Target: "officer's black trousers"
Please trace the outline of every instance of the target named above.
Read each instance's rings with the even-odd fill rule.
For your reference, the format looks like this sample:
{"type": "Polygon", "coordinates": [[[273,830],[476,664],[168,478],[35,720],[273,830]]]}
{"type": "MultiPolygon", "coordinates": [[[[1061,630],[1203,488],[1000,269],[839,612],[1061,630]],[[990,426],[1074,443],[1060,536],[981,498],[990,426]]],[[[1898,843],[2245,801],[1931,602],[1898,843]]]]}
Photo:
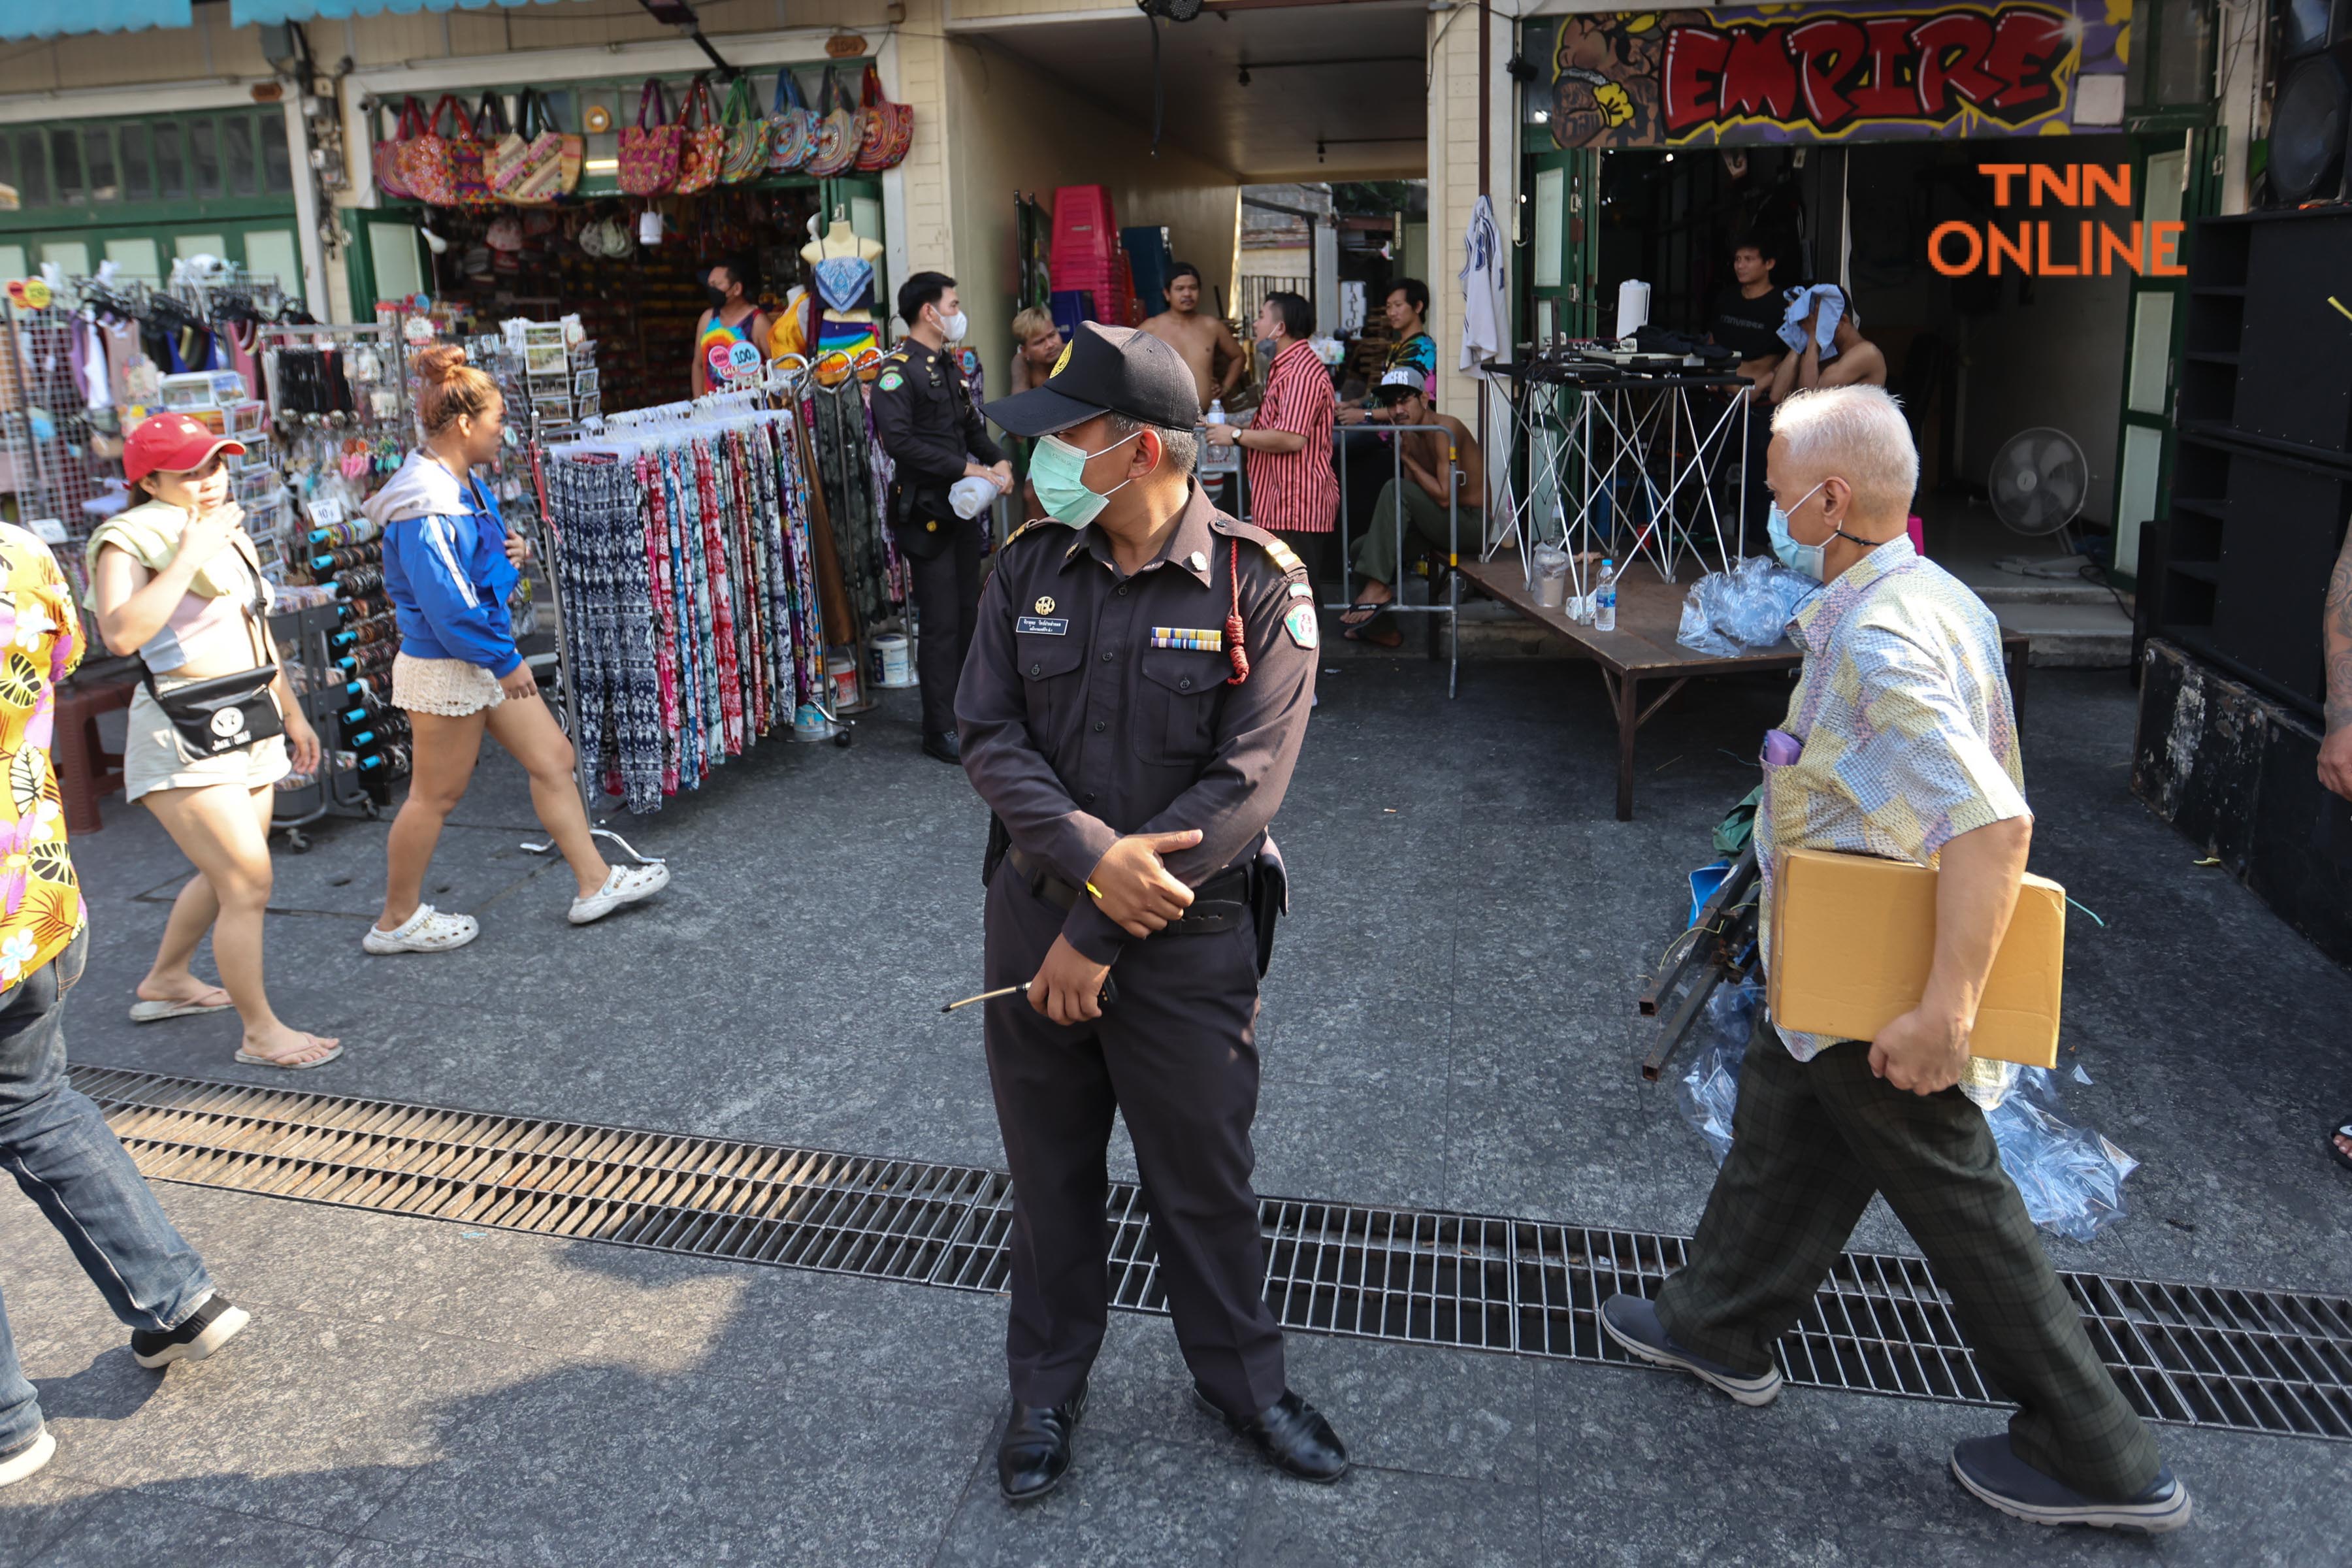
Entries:
{"type": "Polygon", "coordinates": [[[957,727],[954,713],[954,695],[976,626],[984,514],[980,521],[941,520],[940,528],[953,530],[953,543],[927,560],[909,556],[914,603],[919,618],[917,673],[920,687],[925,735],[953,733],[957,727]]]}
{"type": "MultiPolygon", "coordinates": [[[[1259,1066],[1253,1036],[1258,992],[1254,922],[1245,915],[1233,930],[1196,936],[1166,931],[1130,944],[1113,970],[1118,994],[1098,1020],[1069,1029],[1053,1024],[1019,994],[986,1003],[987,1053],[1000,1126],[1015,1188],[1007,1357],[1015,1401],[1045,1407],[1068,1399],[1083,1382],[1104,1337],[1108,1305],[1107,1149],[1115,1112],[1124,1115],[1135,1150],[1168,1303],[1186,1364],[1212,1400],[1230,1413],[1249,1416],[1279,1400],[1285,1387],[1282,1334],[1263,1298],[1264,1263],[1255,1198],[1250,1187],[1259,1066]]],[[[990,989],[1033,979],[1065,918],[1008,865],[1000,868],[987,893],[986,977],[990,989]]]]}

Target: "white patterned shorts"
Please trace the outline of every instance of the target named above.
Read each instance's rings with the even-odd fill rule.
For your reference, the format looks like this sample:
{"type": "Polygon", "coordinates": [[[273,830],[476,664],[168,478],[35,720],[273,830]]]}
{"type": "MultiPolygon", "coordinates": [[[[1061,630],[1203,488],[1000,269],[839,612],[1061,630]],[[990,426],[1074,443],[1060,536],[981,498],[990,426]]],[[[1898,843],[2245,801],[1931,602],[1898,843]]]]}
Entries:
{"type": "Polygon", "coordinates": [[[420,658],[403,653],[396,655],[392,668],[392,700],[394,706],[411,711],[454,717],[463,717],[499,706],[506,699],[497,679],[488,669],[464,660],[420,658]]]}

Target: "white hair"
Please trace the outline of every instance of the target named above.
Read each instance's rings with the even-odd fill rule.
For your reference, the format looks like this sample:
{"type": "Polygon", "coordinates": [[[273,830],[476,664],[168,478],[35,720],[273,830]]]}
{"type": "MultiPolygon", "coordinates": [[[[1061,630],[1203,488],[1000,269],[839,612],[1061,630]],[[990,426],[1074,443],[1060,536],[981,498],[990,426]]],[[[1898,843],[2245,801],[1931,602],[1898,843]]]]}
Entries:
{"type": "Polygon", "coordinates": [[[1796,392],[1775,407],[1771,427],[1773,435],[1788,441],[1790,459],[1810,469],[1843,478],[1852,487],[1856,515],[1875,519],[1904,516],[1917,486],[1919,464],[1916,447],[1898,400],[1881,386],[1857,384],[1796,392]]]}

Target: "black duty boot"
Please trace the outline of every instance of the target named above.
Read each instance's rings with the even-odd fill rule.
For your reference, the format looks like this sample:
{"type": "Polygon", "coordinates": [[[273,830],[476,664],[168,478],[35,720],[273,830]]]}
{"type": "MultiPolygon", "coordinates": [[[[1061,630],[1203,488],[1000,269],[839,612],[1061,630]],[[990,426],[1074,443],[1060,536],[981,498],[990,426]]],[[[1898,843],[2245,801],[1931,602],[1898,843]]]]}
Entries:
{"type": "Polygon", "coordinates": [[[1050,1408],[1015,1405],[999,1443],[998,1468],[1001,1492],[1008,1501],[1017,1503],[1034,1500],[1053,1490],[1063,1479],[1072,1463],[1072,1434],[1085,1409],[1087,1392],[1085,1384],[1069,1399],[1050,1408]]]}
{"type": "Polygon", "coordinates": [[[960,764],[961,761],[960,734],[951,731],[926,734],[922,748],[926,754],[947,763],[960,764]]]}
{"type": "Polygon", "coordinates": [[[1236,1418],[1223,1410],[1196,1384],[1193,1391],[1196,1403],[1249,1442],[1274,1466],[1297,1478],[1320,1483],[1337,1482],[1351,1464],[1343,1444],[1320,1413],[1293,1391],[1286,1390],[1279,1401],[1248,1419],[1236,1418]]]}

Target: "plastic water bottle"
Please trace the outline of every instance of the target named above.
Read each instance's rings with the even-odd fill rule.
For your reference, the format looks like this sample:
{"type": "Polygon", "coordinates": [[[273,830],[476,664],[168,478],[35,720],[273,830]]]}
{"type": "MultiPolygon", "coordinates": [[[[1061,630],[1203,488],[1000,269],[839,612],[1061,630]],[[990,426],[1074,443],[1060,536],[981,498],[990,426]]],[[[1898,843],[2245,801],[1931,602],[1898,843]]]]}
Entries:
{"type": "Polygon", "coordinates": [[[1209,424],[1219,424],[1226,422],[1226,415],[1222,403],[1221,395],[1213,396],[1205,415],[1205,422],[1209,424]]]}
{"type": "Polygon", "coordinates": [[[1603,559],[1597,581],[1593,626],[1597,631],[1614,631],[1616,624],[1617,598],[1617,575],[1612,560],[1603,559]]]}

